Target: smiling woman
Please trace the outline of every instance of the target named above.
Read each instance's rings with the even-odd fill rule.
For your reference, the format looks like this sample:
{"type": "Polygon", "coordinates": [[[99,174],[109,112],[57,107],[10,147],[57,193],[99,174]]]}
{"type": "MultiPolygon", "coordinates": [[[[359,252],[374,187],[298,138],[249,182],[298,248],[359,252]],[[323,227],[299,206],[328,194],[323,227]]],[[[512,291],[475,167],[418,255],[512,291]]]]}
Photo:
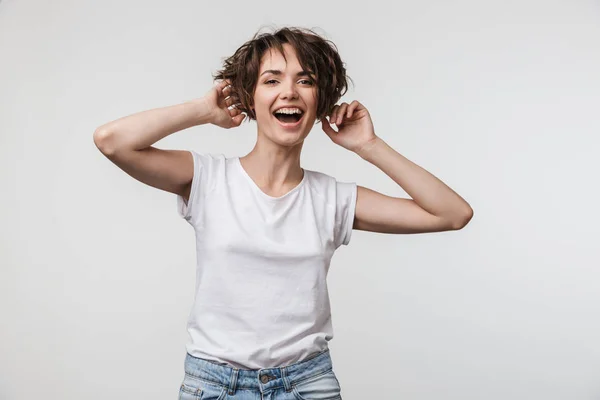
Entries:
{"type": "Polygon", "coordinates": [[[430,173],[400,155],[375,134],[368,110],[358,101],[335,105],[346,91],[349,77],[334,44],[311,31],[298,28],[283,28],[272,33],[257,34],[224,61],[223,69],[213,75],[218,81],[203,97],[181,104],[133,114],[101,126],[94,132],[94,141],[103,154],[131,176],[151,186],[176,194],[178,214],[194,228],[196,240],[197,291],[187,325],[189,336],[179,399],[254,399],[266,396],[275,400],[341,399],[341,387],[333,369],[328,343],[334,336],[326,281],[333,253],[342,245],[349,245],[353,229],[390,233],[415,233],[462,229],[473,215],[466,201],[430,173]],[[304,141],[317,121],[331,141],[377,166],[407,192],[412,199],[390,197],[351,182],[341,182],[324,173],[301,168],[300,157],[304,141]],[[178,150],[164,150],[151,146],[165,136],[195,125],[210,124],[227,129],[238,127],[244,119],[256,121],[257,139],[253,149],[243,157],[178,150]]]}
{"type": "Polygon", "coordinates": [[[283,28],[273,33],[256,33],[253,38],[238,48],[233,55],[224,60],[223,68],[212,76],[217,80],[226,80],[231,83],[233,91],[239,100],[239,109],[246,114],[249,119],[256,119],[253,105],[254,101],[254,91],[259,84],[276,86],[282,84],[281,79],[285,76],[287,59],[293,53],[294,68],[286,72],[293,74],[289,77],[301,85],[309,86],[315,90],[317,99],[316,119],[324,118],[348,89],[348,81],[353,81],[347,75],[345,65],[340,56],[334,43],[308,29],[292,28],[283,28]],[[274,56],[282,56],[283,63],[267,61],[274,56]]]}
{"type": "MultiPolygon", "coordinates": [[[[334,44],[309,31],[289,28],[284,28],[272,35],[268,34],[258,35],[242,46],[230,57],[224,60],[224,68],[213,75],[216,80],[224,80],[230,85],[231,91],[229,95],[233,105],[247,116],[248,120],[257,120],[257,147],[266,142],[274,142],[287,147],[296,146],[298,150],[317,120],[324,118],[346,91],[349,77],[334,44]]],[[[246,157],[242,162],[250,164],[252,157],[246,157]]]]}

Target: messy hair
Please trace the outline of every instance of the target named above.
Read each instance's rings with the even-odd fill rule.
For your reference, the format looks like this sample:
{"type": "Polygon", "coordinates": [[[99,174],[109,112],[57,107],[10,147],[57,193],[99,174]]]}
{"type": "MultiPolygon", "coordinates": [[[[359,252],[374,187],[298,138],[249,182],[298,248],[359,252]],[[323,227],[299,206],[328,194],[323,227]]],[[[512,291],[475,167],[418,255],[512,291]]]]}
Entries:
{"type": "Polygon", "coordinates": [[[256,120],[256,115],[252,108],[253,102],[253,95],[257,84],[261,60],[264,54],[271,49],[277,49],[285,57],[283,44],[287,43],[295,49],[299,62],[303,70],[308,72],[315,81],[317,88],[317,104],[316,117],[318,121],[328,115],[339,99],[346,93],[348,86],[348,80],[352,81],[346,73],[345,65],[341,59],[334,43],[326,39],[309,29],[293,27],[284,27],[272,33],[264,33],[256,32],[253,38],[237,49],[233,55],[224,60],[222,69],[213,74],[214,80],[230,80],[233,92],[239,99],[238,109],[245,113],[249,119],[256,120]]]}

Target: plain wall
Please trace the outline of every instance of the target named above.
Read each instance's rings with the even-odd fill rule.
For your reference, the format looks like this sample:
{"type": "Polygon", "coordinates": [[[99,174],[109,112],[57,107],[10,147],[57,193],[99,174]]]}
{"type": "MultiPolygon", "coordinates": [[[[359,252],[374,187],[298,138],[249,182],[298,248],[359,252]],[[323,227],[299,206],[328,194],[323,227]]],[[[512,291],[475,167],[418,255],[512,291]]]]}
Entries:
{"type": "MultiPolygon", "coordinates": [[[[194,296],[195,241],[192,228],[177,215],[175,195],[146,186],[117,168],[96,149],[91,135],[103,123],[140,111],[180,103],[205,94],[221,61],[260,29],[293,25],[316,29],[336,44],[355,83],[341,101],[360,100],[372,115],[376,133],[400,153],[435,175],[464,197],[474,209],[474,219],[461,231],[412,235],[390,235],[354,231],[349,246],[338,249],[328,278],[335,336],[329,344],[344,399],[469,400],[600,399],[600,289],[598,157],[600,122],[600,4],[596,1],[474,1],[265,2],[4,0],[0,4],[0,399],[175,399],[183,376],[187,319],[194,296]]],[[[301,165],[393,196],[406,197],[406,193],[379,169],[330,141],[317,124],[306,140],[301,165]]],[[[250,151],[256,139],[256,124],[245,124],[231,131],[205,125],[178,132],[157,143],[158,147],[239,156],[250,151]]]]}

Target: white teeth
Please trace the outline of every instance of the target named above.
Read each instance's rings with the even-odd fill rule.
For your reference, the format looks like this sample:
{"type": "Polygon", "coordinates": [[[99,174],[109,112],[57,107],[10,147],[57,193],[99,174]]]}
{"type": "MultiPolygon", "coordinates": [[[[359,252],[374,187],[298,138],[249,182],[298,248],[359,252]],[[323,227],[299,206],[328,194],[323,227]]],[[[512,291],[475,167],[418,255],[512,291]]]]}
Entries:
{"type": "Polygon", "coordinates": [[[302,112],[300,109],[296,108],[281,108],[283,109],[276,110],[275,113],[290,114],[302,114],[302,112]]]}

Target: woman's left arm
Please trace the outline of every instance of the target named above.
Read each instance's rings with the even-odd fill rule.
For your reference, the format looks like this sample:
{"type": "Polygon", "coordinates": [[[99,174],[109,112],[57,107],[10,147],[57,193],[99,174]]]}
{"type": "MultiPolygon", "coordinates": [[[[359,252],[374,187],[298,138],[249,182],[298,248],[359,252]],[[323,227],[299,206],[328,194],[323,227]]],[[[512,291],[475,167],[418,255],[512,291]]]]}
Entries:
{"type": "Polygon", "coordinates": [[[386,233],[416,233],[435,232],[462,229],[472,218],[473,210],[465,200],[435,176],[400,154],[375,134],[370,116],[366,108],[356,100],[349,104],[343,103],[334,107],[330,115],[329,123],[324,117],[321,121],[323,130],[333,142],[357,154],[362,158],[376,166],[397,183],[412,199],[391,197],[358,185],[358,189],[354,225],[354,229],[386,233]],[[339,130],[333,130],[330,123],[335,123],[339,130]]]}

